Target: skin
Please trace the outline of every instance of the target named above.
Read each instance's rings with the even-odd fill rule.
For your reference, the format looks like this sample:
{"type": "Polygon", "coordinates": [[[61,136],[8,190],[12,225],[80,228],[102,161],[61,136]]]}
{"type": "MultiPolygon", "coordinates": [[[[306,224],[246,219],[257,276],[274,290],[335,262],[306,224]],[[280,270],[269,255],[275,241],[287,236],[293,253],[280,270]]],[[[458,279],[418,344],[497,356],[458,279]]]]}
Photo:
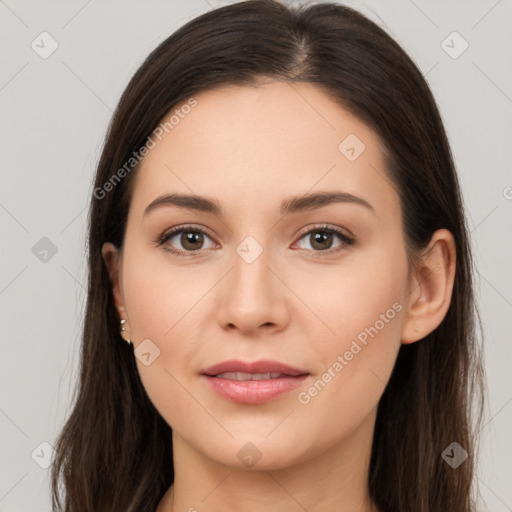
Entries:
{"type": "Polygon", "coordinates": [[[331,511],[377,511],[368,496],[367,479],[377,406],[393,368],[401,344],[419,341],[438,326],[449,308],[455,270],[455,247],[450,231],[436,231],[417,269],[409,269],[398,194],[386,176],[379,137],[357,118],[334,103],[318,86],[268,81],[256,87],[229,85],[195,95],[198,105],[173,128],[144,159],[137,173],[122,251],[105,242],[102,253],[111,277],[112,288],[120,318],[126,320],[126,335],[137,345],[149,338],[161,353],[148,367],[136,359],[142,382],[153,404],[173,430],[175,480],[159,505],[158,512],[183,511],[331,511]],[[214,393],[198,376],[202,369],[231,358],[248,361],[269,358],[306,370],[311,374],[300,388],[266,403],[252,406],[232,403],[214,393]],[[397,302],[402,308],[321,390],[307,404],[299,403],[298,394],[307,390],[344,354],[362,331],[372,325],[397,302]],[[312,192],[337,190],[357,195],[372,205],[373,211],[355,203],[335,203],[312,210],[280,215],[279,206],[283,199],[312,192]],[[191,193],[216,199],[225,210],[225,217],[167,205],[144,216],[144,209],[163,192],[191,193]],[[193,224],[207,231],[198,255],[181,257],[165,251],[164,246],[186,251],[179,234],[159,247],[153,241],[174,226],[193,224]],[[334,233],[324,247],[341,250],[325,255],[310,231],[319,223],[337,227],[356,238],[356,245],[345,245],[334,233]],[[357,159],[350,162],[337,147],[348,134],[355,134],[367,146],[357,159]],[[235,250],[247,236],[252,236],[264,250],[256,260],[248,264],[235,250]],[[236,454],[248,441],[258,448],[262,458],[250,468],[236,454]]]}

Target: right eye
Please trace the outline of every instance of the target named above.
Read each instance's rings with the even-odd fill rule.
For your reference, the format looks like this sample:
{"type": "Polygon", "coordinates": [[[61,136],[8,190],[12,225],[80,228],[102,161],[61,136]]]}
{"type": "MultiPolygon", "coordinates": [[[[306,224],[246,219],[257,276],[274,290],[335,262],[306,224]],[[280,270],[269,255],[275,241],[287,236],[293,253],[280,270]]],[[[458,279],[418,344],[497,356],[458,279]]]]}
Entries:
{"type": "Polygon", "coordinates": [[[158,245],[163,247],[166,250],[177,255],[182,256],[196,255],[200,250],[204,249],[205,237],[210,239],[209,235],[204,230],[191,226],[181,226],[172,229],[172,230],[165,233],[158,238],[158,245]],[[182,248],[175,249],[175,244],[180,244],[182,248]]]}

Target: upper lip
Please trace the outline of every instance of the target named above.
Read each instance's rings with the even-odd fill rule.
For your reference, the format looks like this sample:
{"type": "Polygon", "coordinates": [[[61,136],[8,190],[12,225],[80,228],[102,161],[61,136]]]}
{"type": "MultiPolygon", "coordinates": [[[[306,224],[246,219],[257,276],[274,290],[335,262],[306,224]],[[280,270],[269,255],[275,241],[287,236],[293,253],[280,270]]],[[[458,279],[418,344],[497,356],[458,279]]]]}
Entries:
{"type": "Polygon", "coordinates": [[[263,374],[271,372],[278,372],[285,375],[296,376],[310,373],[301,369],[295,368],[280,362],[266,359],[262,359],[254,362],[246,362],[238,360],[228,360],[214,365],[204,369],[201,373],[205,375],[214,376],[222,373],[233,372],[238,372],[256,374],[263,374]]]}

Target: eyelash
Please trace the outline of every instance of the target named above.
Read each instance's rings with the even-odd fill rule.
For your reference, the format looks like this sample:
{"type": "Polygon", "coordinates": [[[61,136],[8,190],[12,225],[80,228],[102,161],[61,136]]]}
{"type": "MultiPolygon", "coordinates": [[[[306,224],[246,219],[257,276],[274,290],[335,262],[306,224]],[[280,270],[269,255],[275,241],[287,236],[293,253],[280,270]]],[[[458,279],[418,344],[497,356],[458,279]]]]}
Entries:
{"type": "MultiPolygon", "coordinates": [[[[299,238],[300,240],[314,232],[324,232],[337,235],[343,243],[339,246],[333,249],[328,249],[323,251],[313,250],[305,250],[316,255],[329,255],[340,251],[347,246],[355,245],[355,240],[340,230],[334,227],[326,225],[315,225],[315,226],[302,234],[299,238]]],[[[189,232],[200,233],[212,239],[203,229],[197,228],[191,225],[186,225],[177,227],[161,235],[154,241],[158,247],[162,246],[175,235],[182,232],[189,232]]],[[[185,251],[177,250],[166,246],[162,249],[181,257],[187,257],[194,256],[204,249],[193,251],[185,251]]]]}

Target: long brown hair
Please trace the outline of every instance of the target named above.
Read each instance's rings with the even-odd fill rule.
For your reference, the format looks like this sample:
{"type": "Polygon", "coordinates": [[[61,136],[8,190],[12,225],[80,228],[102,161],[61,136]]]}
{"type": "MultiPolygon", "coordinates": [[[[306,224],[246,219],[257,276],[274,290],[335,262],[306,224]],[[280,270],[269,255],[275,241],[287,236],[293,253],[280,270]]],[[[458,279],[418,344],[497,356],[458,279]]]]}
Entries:
{"type": "Polygon", "coordinates": [[[224,84],[253,85],[260,78],[313,83],[372,128],[381,138],[385,152],[388,178],[398,191],[402,207],[404,235],[411,258],[427,245],[433,232],[442,227],[452,231],[456,246],[456,275],[450,307],[440,326],[421,341],[401,346],[394,370],[378,406],[368,482],[371,497],[382,512],[474,512],[477,494],[475,473],[478,439],[475,433],[481,423],[485,392],[481,347],[477,337],[478,316],[473,293],[473,265],[462,199],[449,144],[435,100],[421,72],[403,50],[383,29],[355,10],[332,2],[290,7],[273,0],[249,0],[211,10],[185,24],[153,50],[129,82],[112,119],[96,173],[89,214],[88,263],[88,292],[82,342],[80,374],[71,413],[56,443],[56,454],[52,469],[52,501],[54,510],[93,512],[112,511],[153,512],[174,478],[171,429],[152,405],[139,378],[133,351],[119,336],[118,314],[114,304],[109,276],[101,255],[102,244],[108,241],[122,248],[136,165],[118,180],[120,171],[174,106],[197,93],[224,84]],[[441,453],[455,441],[470,455],[456,470],[443,459],[441,453]]]}

